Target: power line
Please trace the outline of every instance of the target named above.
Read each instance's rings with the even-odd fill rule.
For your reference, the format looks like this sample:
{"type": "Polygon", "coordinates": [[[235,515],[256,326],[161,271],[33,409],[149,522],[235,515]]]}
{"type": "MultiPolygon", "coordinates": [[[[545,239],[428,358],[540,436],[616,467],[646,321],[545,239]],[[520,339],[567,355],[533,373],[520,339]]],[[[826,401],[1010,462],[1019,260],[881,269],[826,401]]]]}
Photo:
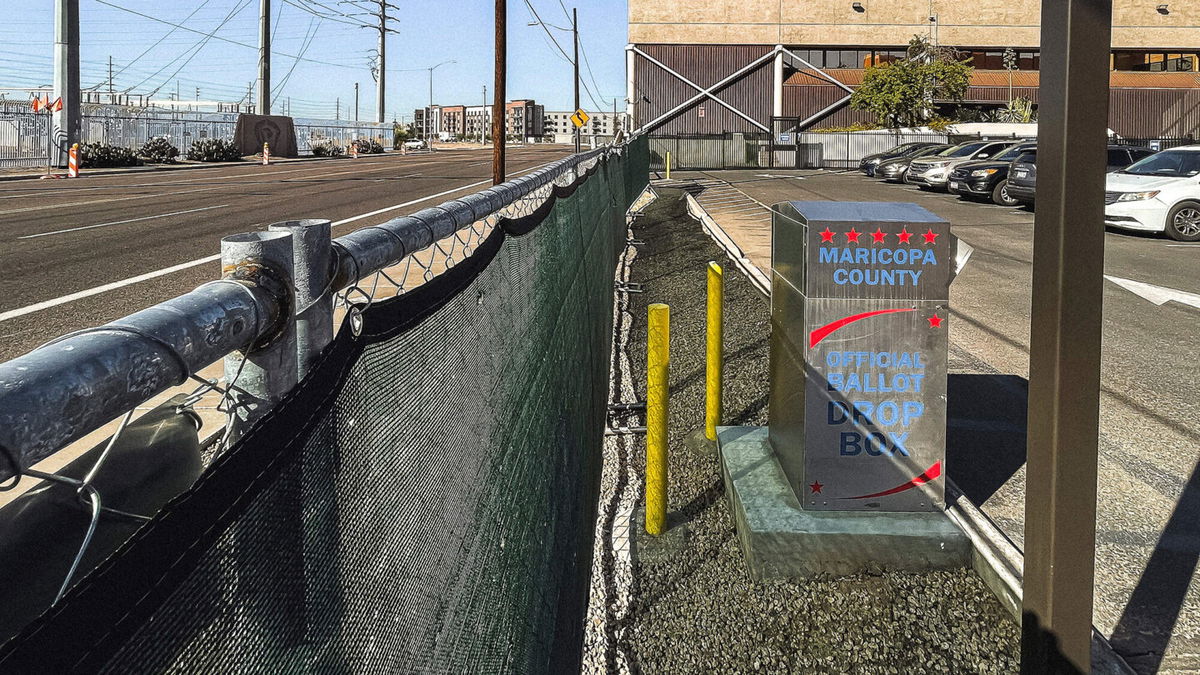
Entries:
{"type": "MultiPolygon", "coordinates": [[[[550,38],[553,44],[568,62],[577,66],[572,58],[568,56],[557,40],[549,30],[548,24],[543,21],[529,0],[524,0],[524,3],[532,14],[536,22],[550,38]]],[[[597,100],[585,81],[580,78],[580,83],[591,101],[598,111],[605,109],[597,100]]],[[[570,30],[560,28],[555,26],[561,30],[570,30]]],[[[573,32],[577,32],[576,28],[573,32]]],[[[566,10],[564,5],[563,9],[566,10]]]]}
{"type": "MultiPolygon", "coordinates": [[[[294,71],[299,62],[297,58],[293,63],[286,74],[275,88],[275,94],[271,101],[271,105],[274,106],[275,102],[294,71]]],[[[314,28],[314,22],[319,28],[320,22],[323,20],[318,17],[310,19],[309,29],[311,38],[301,47],[300,54],[303,55],[307,51],[316,35],[316,31],[314,28]]]]}
{"type": "MultiPolygon", "coordinates": [[[[243,47],[258,50],[258,47],[250,44],[229,39],[168,21],[102,0],[94,0],[98,3],[151,20],[168,25],[174,26],[182,30],[206,36],[221,41],[243,47]]],[[[335,67],[351,69],[359,69],[353,66],[314,59],[303,58],[298,55],[276,52],[277,55],[298,59],[303,61],[335,67]]]]}
{"type": "Polygon", "coordinates": [[[147,95],[153,96],[187,65],[208,43],[216,34],[222,28],[248,5],[252,0],[242,0],[241,4],[230,10],[217,26],[212,33],[202,38],[189,48],[155,72],[131,87],[125,89],[125,94],[137,88],[156,77],[165,70],[173,65],[182,58],[187,57],[183,64],[147,95]]]}

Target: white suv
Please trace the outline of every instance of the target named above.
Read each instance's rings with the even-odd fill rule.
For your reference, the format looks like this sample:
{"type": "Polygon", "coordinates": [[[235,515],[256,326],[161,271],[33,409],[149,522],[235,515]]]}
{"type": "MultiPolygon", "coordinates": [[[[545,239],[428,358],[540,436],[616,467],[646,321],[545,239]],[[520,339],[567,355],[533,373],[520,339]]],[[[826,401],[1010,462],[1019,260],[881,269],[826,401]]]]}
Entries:
{"type": "Polygon", "coordinates": [[[1159,152],[1107,176],[1105,200],[1105,224],[1112,227],[1143,231],[1164,232],[1173,239],[1184,241],[1200,241],[1200,145],[1191,145],[1159,152]]]}

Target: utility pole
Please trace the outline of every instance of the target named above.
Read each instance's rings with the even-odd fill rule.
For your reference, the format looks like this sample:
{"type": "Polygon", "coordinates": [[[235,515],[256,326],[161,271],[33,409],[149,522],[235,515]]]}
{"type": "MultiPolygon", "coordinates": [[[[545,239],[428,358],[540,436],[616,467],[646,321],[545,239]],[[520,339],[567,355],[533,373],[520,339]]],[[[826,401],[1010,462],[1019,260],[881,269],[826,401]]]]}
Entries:
{"type": "Polygon", "coordinates": [[[505,182],[505,129],[504,108],[506,77],[506,0],[495,0],[495,53],[492,133],[493,147],[493,184],[497,185],[505,182]]]}
{"type": "MultiPolygon", "coordinates": [[[[577,18],[577,8],[572,8],[572,27],[574,43],[574,57],[573,61],[574,71],[574,108],[576,112],[580,109],[580,85],[579,52],[579,40],[577,18]]],[[[581,149],[581,135],[582,127],[575,127],[575,152],[579,153],[581,149]]]]}
{"type": "Polygon", "coordinates": [[[271,0],[260,0],[260,18],[258,88],[257,115],[269,115],[271,111],[270,95],[271,91],[270,58],[270,41],[271,37],[270,22],[271,0]]]}
{"type": "Polygon", "coordinates": [[[480,121],[480,141],[481,145],[485,145],[485,132],[487,124],[487,88],[485,84],[483,87],[483,104],[482,117],[480,121]]]}
{"type": "Polygon", "coordinates": [[[112,57],[113,56],[109,55],[108,60],[108,92],[110,96],[110,103],[112,102],[111,100],[114,93],[113,74],[113,62],[112,57]]]}
{"type": "MultiPolygon", "coordinates": [[[[370,28],[378,32],[378,60],[377,69],[373,73],[377,86],[377,100],[376,123],[381,124],[386,122],[385,101],[386,77],[386,36],[388,32],[397,33],[399,32],[388,27],[388,22],[397,20],[386,13],[388,8],[400,10],[399,7],[384,0],[362,0],[362,2],[376,5],[379,9],[374,14],[378,21],[378,25],[363,25],[364,28],[370,28]]],[[[347,0],[348,4],[354,4],[347,0]]]]}
{"type": "Polygon", "coordinates": [[[340,120],[340,97],[335,98],[335,120],[340,120]]]}
{"type": "Polygon", "coordinates": [[[359,83],[355,81],[354,88],[354,121],[357,123],[359,120],[359,83]]]}
{"type": "Polygon", "coordinates": [[[52,153],[51,162],[61,167],[66,165],[69,148],[81,140],[80,77],[80,57],[79,0],[55,0],[55,11],[54,96],[62,99],[62,109],[52,114],[52,128],[47,130],[52,140],[52,153]]]}

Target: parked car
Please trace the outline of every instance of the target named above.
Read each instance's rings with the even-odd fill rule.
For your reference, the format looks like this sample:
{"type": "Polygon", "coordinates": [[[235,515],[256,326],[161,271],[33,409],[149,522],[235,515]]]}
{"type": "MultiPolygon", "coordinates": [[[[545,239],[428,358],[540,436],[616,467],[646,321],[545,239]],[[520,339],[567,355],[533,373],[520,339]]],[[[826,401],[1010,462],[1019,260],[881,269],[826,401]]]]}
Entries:
{"type": "Polygon", "coordinates": [[[1181,241],[1200,241],[1200,145],[1190,145],[1159,152],[1107,176],[1105,199],[1105,224],[1117,228],[1154,232],[1164,232],[1172,238],[1181,241]]]}
{"type": "Polygon", "coordinates": [[[1013,140],[997,141],[982,140],[962,143],[947,149],[935,155],[913,160],[904,179],[906,183],[913,184],[923,189],[946,190],[950,172],[959,164],[970,161],[987,159],[995,156],[1018,142],[1013,140]]]}
{"type": "Polygon", "coordinates": [[[910,162],[916,158],[930,156],[953,146],[946,144],[934,144],[917,150],[908,155],[883,160],[874,168],[873,175],[892,182],[902,182],[909,168],[910,162]]]}
{"type": "Polygon", "coordinates": [[[1036,148],[1024,151],[1010,166],[1006,189],[1007,195],[1023,205],[1032,206],[1034,202],[1036,175],[1036,148]]]}
{"type": "Polygon", "coordinates": [[[859,170],[869,176],[874,176],[876,167],[881,161],[898,157],[912,156],[913,153],[925,147],[939,144],[931,142],[911,142],[896,146],[886,151],[865,156],[859,163],[859,170]]]}
{"type": "Polygon", "coordinates": [[[426,142],[422,139],[410,139],[404,142],[403,147],[406,150],[413,150],[424,149],[426,146],[426,142]]]}
{"type": "Polygon", "coordinates": [[[1015,206],[1020,203],[1007,194],[1007,181],[1011,162],[1027,151],[1036,149],[1037,145],[1035,141],[1014,145],[991,159],[965,162],[954,167],[949,176],[948,188],[951,193],[967,198],[984,198],[1002,206],[1015,206]]]}
{"type": "MultiPolygon", "coordinates": [[[[1007,188],[1008,195],[1020,204],[1033,205],[1035,200],[1036,172],[1036,150],[1031,149],[1015,160],[1010,167],[1007,188]]],[[[1107,149],[1107,170],[1110,174],[1156,153],[1151,148],[1139,146],[1109,145],[1107,149]]]]}

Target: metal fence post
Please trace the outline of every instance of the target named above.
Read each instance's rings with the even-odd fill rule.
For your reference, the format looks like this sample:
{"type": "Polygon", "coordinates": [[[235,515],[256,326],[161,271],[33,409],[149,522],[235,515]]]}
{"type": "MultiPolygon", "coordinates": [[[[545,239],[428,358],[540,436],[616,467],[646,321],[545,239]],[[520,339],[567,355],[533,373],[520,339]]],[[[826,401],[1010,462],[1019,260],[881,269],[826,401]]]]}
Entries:
{"type": "MultiPolygon", "coordinates": [[[[294,278],[293,235],[288,232],[253,232],[224,237],[221,242],[221,258],[223,277],[251,286],[264,286],[285,299],[280,318],[280,329],[273,339],[266,343],[256,343],[241,351],[231,353],[224,358],[225,380],[229,390],[229,427],[227,435],[230,442],[236,440],[261,416],[295,386],[297,379],[296,323],[294,315],[295,295],[292,284],[294,278]]],[[[270,317],[260,317],[259,321],[270,321],[270,317]]]]}
{"type": "Polygon", "coordinates": [[[305,219],[278,222],[270,225],[268,231],[291,233],[293,246],[297,359],[297,382],[305,377],[313,361],[333,339],[333,305],[331,255],[331,221],[324,219],[305,219]]]}

